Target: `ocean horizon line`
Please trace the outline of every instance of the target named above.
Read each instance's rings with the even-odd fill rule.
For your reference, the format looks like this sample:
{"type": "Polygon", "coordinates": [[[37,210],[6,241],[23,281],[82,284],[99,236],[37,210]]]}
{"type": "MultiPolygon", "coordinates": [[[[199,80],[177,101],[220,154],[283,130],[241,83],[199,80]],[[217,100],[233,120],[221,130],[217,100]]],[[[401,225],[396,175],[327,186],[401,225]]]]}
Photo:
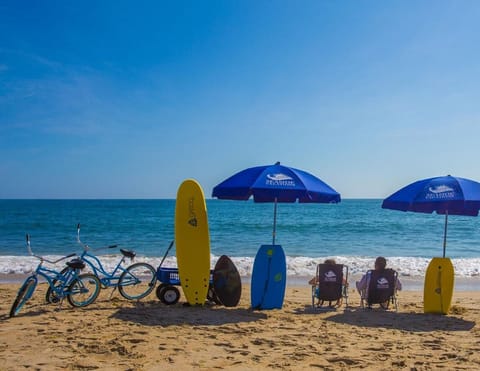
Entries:
{"type": "MultiPolygon", "coordinates": [[[[1,198],[0,196],[0,201],[33,201],[37,200],[54,201],[58,200],[61,201],[73,201],[77,200],[80,201],[84,200],[99,201],[103,200],[122,201],[126,201],[130,200],[134,201],[147,200],[176,200],[176,197],[162,197],[158,198],[140,197],[119,198],[115,197],[102,198],[96,197],[74,198],[62,198],[36,197],[28,198],[30,197],[18,198],[1,198]]],[[[341,201],[346,200],[383,200],[383,197],[341,197],[341,201]]],[[[251,202],[255,203],[255,201],[251,198],[247,200],[232,200],[220,199],[206,196],[205,199],[209,200],[237,202],[251,202]]],[[[287,202],[290,203],[298,203],[298,201],[294,202],[287,202]]],[[[268,203],[274,203],[272,202],[265,202],[268,203]]]]}

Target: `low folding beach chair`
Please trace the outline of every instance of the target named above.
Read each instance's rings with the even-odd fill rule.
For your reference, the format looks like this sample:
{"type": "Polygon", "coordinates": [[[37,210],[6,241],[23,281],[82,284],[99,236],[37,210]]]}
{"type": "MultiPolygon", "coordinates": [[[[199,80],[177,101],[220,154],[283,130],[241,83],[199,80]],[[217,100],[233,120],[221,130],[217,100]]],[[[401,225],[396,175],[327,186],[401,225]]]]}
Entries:
{"type": "Polygon", "coordinates": [[[361,298],[361,305],[364,309],[366,307],[371,309],[373,304],[378,304],[382,308],[388,310],[391,303],[394,307],[395,311],[397,311],[398,307],[396,294],[397,290],[396,286],[398,274],[394,269],[386,269],[384,270],[371,270],[366,273],[369,280],[367,284],[367,289],[360,292],[361,298]]]}
{"type": "Polygon", "coordinates": [[[315,282],[312,286],[312,307],[317,308],[322,308],[328,301],[328,308],[333,308],[340,307],[345,300],[345,305],[348,306],[348,292],[347,288],[348,284],[348,266],[340,264],[318,264],[316,273],[315,282]],[[316,300],[318,304],[314,304],[316,300]]]}

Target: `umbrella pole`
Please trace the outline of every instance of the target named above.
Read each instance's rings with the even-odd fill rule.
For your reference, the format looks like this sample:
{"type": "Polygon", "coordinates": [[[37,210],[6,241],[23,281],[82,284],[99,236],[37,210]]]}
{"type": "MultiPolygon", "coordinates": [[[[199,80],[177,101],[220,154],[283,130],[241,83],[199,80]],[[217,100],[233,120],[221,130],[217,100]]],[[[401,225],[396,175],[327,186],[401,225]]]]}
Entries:
{"type": "Polygon", "coordinates": [[[272,237],[273,237],[272,241],[272,245],[275,245],[276,230],[276,226],[277,208],[277,199],[275,196],[274,207],[274,215],[273,230],[272,237]]]}
{"type": "Polygon", "coordinates": [[[445,215],[445,221],[444,232],[443,249],[443,258],[445,258],[446,252],[446,246],[447,230],[448,214],[448,210],[446,210],[445,215]]]}

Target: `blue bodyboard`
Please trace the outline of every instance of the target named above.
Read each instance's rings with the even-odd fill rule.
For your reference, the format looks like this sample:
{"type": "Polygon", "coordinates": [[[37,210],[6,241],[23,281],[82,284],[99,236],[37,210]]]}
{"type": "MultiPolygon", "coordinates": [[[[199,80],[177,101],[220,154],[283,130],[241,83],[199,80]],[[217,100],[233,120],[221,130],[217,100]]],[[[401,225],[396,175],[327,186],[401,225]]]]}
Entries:
{"type": "Polygon", "coordinates": [[[251,305],[252,309],[281,309],[283,304],[286,285],[286,259],[284,251],[280,245],[263,245],[259,248],[254,261],[251,282],[251,305]]]}

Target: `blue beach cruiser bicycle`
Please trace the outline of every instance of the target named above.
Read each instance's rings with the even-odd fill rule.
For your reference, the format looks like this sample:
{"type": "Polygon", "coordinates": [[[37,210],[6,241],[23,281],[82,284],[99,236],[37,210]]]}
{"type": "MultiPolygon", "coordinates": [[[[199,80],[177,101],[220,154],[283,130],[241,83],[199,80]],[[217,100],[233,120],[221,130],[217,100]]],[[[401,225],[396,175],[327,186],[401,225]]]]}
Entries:
{"type": "Polygon", "coordinates": [[[54,265],[63,260],[76,256],[76,254],[71,254],[54,261],[49,260],[44,257],[33,254],[30,244],[30,236],[26,235],[27,249],[30,255],[36,258],[40,261],[33,273],[26,279],[20,288],[9,313],[10,317],[16,316],[25,304],[33,295],[39,282],[39,276],[48,283],[52,298],[52,302],[62,304],[64,297],[74,307],[85,307],[93,303],[97,298],[101,288],[100,280],[94,274],[88,273],[79,274],[85,265],[80,259],[76,258],[66,263],[67,266],[61,271],[58,271],[53,268],[46,268],[43,263],[48,263],[54,265]]]}
{"type": "MultiPolygon", "coordinates": [[[[154,290],[157,279],[156,271],[154,267],[147,263],[143,262],[134,263],[127,267],[122,266],[128,257],[132,262],[136,255],[135,251],[120,249],[121,255],[120,260],[112,271],[108,271],[103,265],[98,257],[91,253],[92,249],[80,240],[80,223],[77,226],[77,242],[82,246],[83,251],[79,258],[86,265],[88,270],[100,280],[102,288],[112,287],[113,289],[110,298],[117,288],[122,297],[128,300],[139,300],[146,297],[154,290]]],[[[51,303],[55,296],[54,292],[50,288],[46,295],[46,300],[51,303]]],[[[112,245],[105,248],[96,249],[96,250],[105,249],[116,249],[118,245],[112,245]]]]}

